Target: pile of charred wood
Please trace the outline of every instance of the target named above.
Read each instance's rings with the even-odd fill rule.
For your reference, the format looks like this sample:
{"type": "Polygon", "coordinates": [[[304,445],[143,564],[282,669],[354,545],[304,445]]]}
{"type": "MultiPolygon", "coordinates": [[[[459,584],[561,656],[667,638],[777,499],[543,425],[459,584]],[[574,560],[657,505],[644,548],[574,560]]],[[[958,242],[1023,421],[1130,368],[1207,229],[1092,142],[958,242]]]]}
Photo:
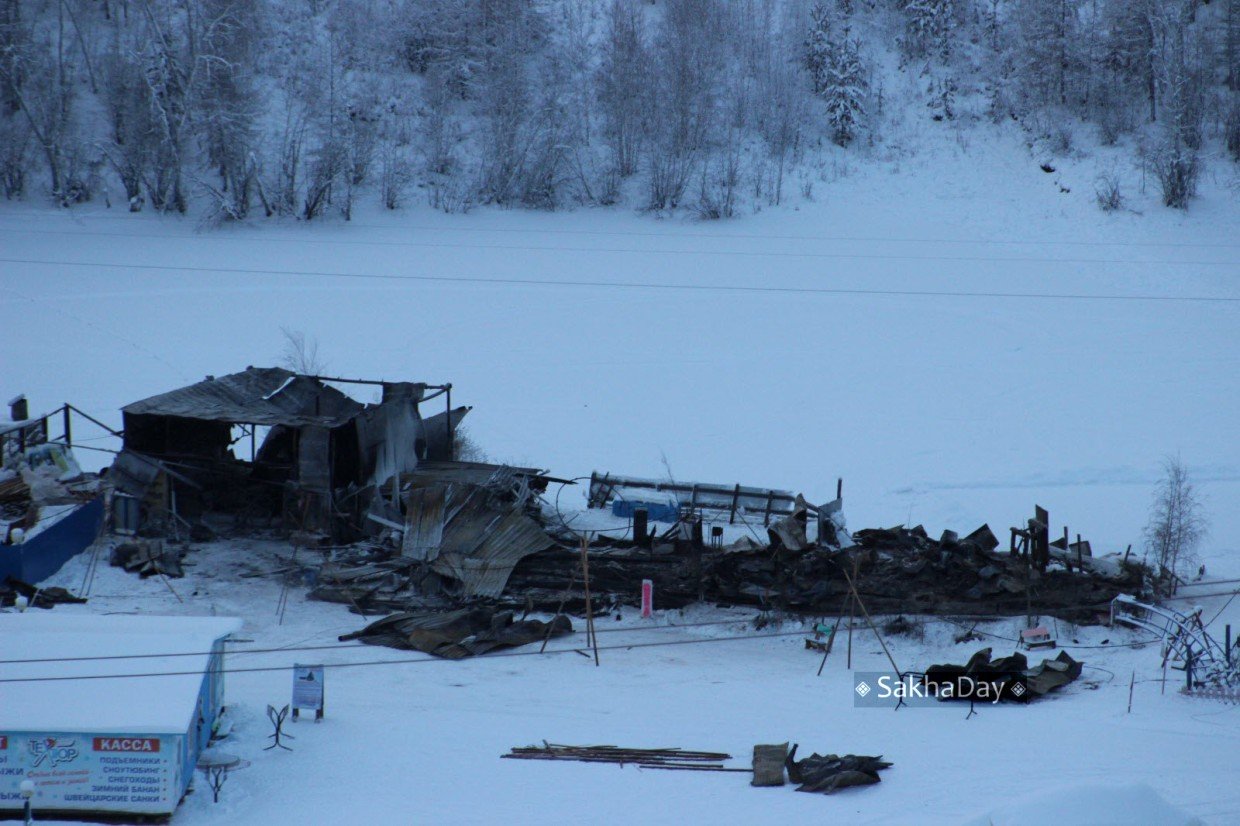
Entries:
{"type": "MultiPolygon", "coordinates": [[[[764,542],[746,537],[725,545],[701,502],[707,498],[698,491],[696,508],[684,508],[681,519],[662,534],[644,530],[645,512],[635,513],[631,532],[623,538],[595,535],[589,549],[590,590],[601,609],[639,602],[643,580],[652,581],[658,607],[675,609],[698,601],[818,614],[837,613],[850,593],[850,578],[873,613],[1023,613],[1032,602],[1042,611],[1085,622],[1103,611],[1118,593],[1141,591],[1143,575],[1137,566],[1090,564],[1071,571],[1061,565],[1032,564],[1028,551],[1003,548],[987,524],[963,537],[950,530],[933,539],[921,526],[861,530],[851,534],[844,530],[840,499],[819,508],[791,495],[783,506],[772,491],[766,497],[764,542]]],[[[530,610],[582,612],[586,602],[578,536],[538,496],[552,479],[536,469],[457,463],[441,463],[403,476],[400,495],[389,500],[388,511],[372,513],[370,521],[384,530],[374,541],[334,552],[320,571],[312,597],[347,604],[359,611],[420,610],[477,602],[530,610]]],[[[747,488],[735,487],[742,502],[747,488]]]]}
{"type": "MultiPolygon", "coordinates": [[[[848,595],[850,576],[871,612],[884,614],[1021,613],[1031,600],[1042,610],[1067,618],[1089,619],[1107,610],[1109,600],[1126,591],[1140,590],[1140,571],[1128,568],[1114,577],[1055,570],[1040,572],[1020,556],[996,551],[999,543],[987,525],[962,538],[949,531],[935,541],[920,527],[857,531],[852,537],[855,544],[845,548],[815,544],[792,551],[772,533],[770,545],[711,548],[683,541],[641,548],[605,539],[590,551],[591,590],[598,594],[610,594],[623,603],[636,601],[642,579],[652,580],[660,607],[675,608],[701,601],[812,613],[837,613],[848,595]]],[[[536,606],[560,603],[580,555],[574,550],[555,548],[525,557],[512,571],[507,592],[536,606]]],[[[568,592],[568,606],[575,610],[585,602],[580,580],[568,592]]]]}

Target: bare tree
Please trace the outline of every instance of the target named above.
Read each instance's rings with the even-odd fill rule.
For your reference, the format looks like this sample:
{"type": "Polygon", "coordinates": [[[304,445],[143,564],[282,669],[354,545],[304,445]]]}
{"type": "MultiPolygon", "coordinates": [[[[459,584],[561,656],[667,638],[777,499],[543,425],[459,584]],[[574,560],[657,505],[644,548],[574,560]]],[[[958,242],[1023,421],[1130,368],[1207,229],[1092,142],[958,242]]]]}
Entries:
{"type": "Polygon", "coordinates": [[[282,365],[292,372],[304,375],[322,375],[326,368],[326,364],[319,355],[319,347],[317,338],[307,337],[304,331],[281,327],[281,331],[285,341],[284,349],[282,357],[282,365]]]}
{"type": "Polygon", "coordinates": [[[1168,593],[1175,593],[1176,581],[1195,562],[1195,549],[1208,530],[1201,502],[1186,466],[1179,457],[1167,457],[1163,464],[1163,477],[1156,489],[1148,523],[1145,529],[1147,559],[1169,583],[1168,593]]]}
{"type": "Polygon", "coordinates": [[[611,153],[616,173],[623,178],[636,173],[649,118],[651,55],[640,7],[635,0],[614,0],[607,13],[602,49],[602,57],[597,76],[599,101],[603,120],[603,136],[611,153]]]}

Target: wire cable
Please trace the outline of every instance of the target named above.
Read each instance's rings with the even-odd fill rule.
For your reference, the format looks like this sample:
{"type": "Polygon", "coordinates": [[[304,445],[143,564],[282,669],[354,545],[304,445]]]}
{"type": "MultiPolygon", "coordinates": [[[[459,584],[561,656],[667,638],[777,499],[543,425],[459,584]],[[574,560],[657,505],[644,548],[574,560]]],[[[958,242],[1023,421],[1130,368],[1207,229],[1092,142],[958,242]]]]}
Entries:
{"type": "MultiPolygon", "coordinates": [[[[734,293],[739,294],[835,295],[1053,300],[1240,304],[1240,297],[1199,295],[1044,293],[1014,292],[772,286],[613,281],[601,280],[433,275],[315,271],[294,271],[254,268],[203,267],[199,266],[108,263],[36,259],[0,258],[0,263],[171,272],[184,272],[306,278],[331,278],[387,281],[552,287],[605,288],[643,290],[734,293]]],[[[1047,260],[1038,263],[1058,263],[1047,260]]]]}
{"type": "MultiPolygon", "coordinates": [[[[200,676],[204,670],[180,671],[110,674],[65,675],[25,677],[0,677],[0,684],[54,682],[85,680],[200,676]]],[[[769,634],[622,644],[597,647],[599,651],[717,643],[777,638],[803,635],[804,631],[780,632],[769,634]]],[[[322,664],[326,668],[336,669],[375,666],[417,664],[431,662],[457,662],[443,658],[429,657],[322,664]]],[[[485,655],[487,660],[494,659],[527,656],[538,656],[578,652],[586,649],[578,647],[550,649],[543,651],[522,651],[492,652],[485,655]]],[[[215,669],[210,673],[227,674],[273,672],[287,671],[290,666],[264,666],[258,667],[224,668],[215,669]]]]}
{"type": "MultiPolygon", "coordinates": [[[[1022,256],[921,255],[888,253],[854,253],[777,250],[670,249],[574,246],[543,246],[528,244],[502,244],[456,243],[445,241],[397,241],[309,238],[256,237],[233,237],[228,240],[258,243],[287,242],[300,244],[355,245],[371,247],[394,247],[428,249],[463,249],[526,252],[577,252],[584,253],[678,255],[845,260],[881,260],[938,261],[980,263],[1050,263],[1191,266],[1240,266],[1239,262],[1191,260],[1162,261],[1145,259],[1073,258],[1053,258],[1022,256]]],[[[10,232],[149,239],[153,240],[203,237],[195,235],[156,233],[113,233],[82,230],[8,229],[0,226],[0,232],[10,232]]],[[[711,240],[720,241],[731,240],[728,236],[718,236],[711,240]]],[[[664,236],[673,239],[678,236],[664,236]]]]}

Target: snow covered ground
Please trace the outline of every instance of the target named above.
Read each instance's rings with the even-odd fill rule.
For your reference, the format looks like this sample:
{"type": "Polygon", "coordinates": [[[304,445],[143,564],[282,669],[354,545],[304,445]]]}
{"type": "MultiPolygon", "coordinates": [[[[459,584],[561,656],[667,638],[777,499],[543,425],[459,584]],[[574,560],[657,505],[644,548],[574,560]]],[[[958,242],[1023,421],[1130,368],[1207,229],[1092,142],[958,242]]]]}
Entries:
{"type": "MultiPolygon", "coordinates": [[[[1022,524],[1036,501],[1103,552],[1137,547],[1162,456],[1179,453],[1199,483],[1213,528],[1202,550],[1212,575],[1240,576],[1240,385],[1240,203],[1222,165],[1213,165],[1190,212],[1166,211],[1128,175],[1131,211],[1104,216],[1092,202],[1100,158],[1059,158],[1052,176],[1009,135],[959,135],[951,145],[922,155],[887,147],[882,164],[832,169],[810,201],[721,224],[590,209],[569,213],[360,213],[352,224],[263,223],[203,232],[192,221],[87,208],[69,212],[0,205],[0,383],[7,395],[25,391],[37,411],[67,400],[115,425],[121,405],[201,378],[279,360],[282,325],[318,338],[332,375],[455,382],[454,401],[474,405],[469,433],[493,458],[547,467],[563,477],[598,471],[799,489],[812,501],[829,499],[840,476],[851,527],[923,522],[929,531],[1022,524]]],[[[175,818],[175,824],[292,822],[747,822],[798,821],[952,823],[1040,806],[1057,813],[1084,797],[1155,809],[1149,794],[1215,824],[1240,820],[1240,796],[1231,780],[1240,731],[1235,708],[1159,693],[1157,648],[1080,649],[1091,670],[1061,695],[1026,708],[992,708],[966,722],[963,709],[877,711],[852,708],[851,679],[834,655],[823,676],[797,636],[603,651],[601,669],[574,653],[329,670],[327,723],[295,726],[294,753],[265,752],[265,704],[286,702],[292,662],[422,658],[373,648],[236,656],[233,665],[279,666],[281,671],[234,674],[228,688],[239,719],[232,748],[254,764],[228,781],[220,805],[198,792],[175,818]],[[881,753],[895,763],[880,786],[827,798],[748,786],[746,777],[498,760],[510,747],[546,741],[729,750],[743,766],[754,743],[797,740],[805,750],[881,753]],[[1138,679],[1132,714],[1126,714],[1129,675],[1138,679]],[[1014,797],[1055,791],[1055,799],[1021,803],[1014,797]]],[[[88,604],[59,610],[240,615],[255,647],[327,644],[362,621],[338,606],[303,602],[298,588],[282,626],[274,623],[279,583],[239,572],[273,567],[274,546],[205,549],[175,600],[162,583],[101,569],[88,604]]],[[[606,622],[603,643],[703,640],[754,632],[742,625],[657,631],[631,618],[606,622]]],[[[953,625],[932,624],[924,641],[894,640],[901,665],[964,659],[978,646],[952,643],[953,625]]],[[[857,668],[882,668],[879,647],[863,634],[856,642],[857,668]]],[[[1082,646],[1132,638],[1103,628],[1076,632],[1082,646]]],[[[80,559],[57,582],[76,589],[83,579],[80,559]]],[[[720,619],[707,609],[658,623],[720,619]]],[[[986,628],[1014,637],[1014,620],[986,628]]],[[[1236,602],[1218,621],[1240,623],[1236,602]]]]}
{"type": "MultiPolygon", "coordinates": [[[[291,549],[281,542],[246,541],[203,545],[188,557],[188,576],[167,586],[156,578],[143,580],[104,565],[98,569],[86,605],[56,607],[55,612],[235,615],[246,621],[235,650],[288,647],[288,652],[229,654],[226,690],[236,724],[222,748],[252,763],[231,776],[217,805],[203,785],[184,802],[173,824],[364,823],[548,823],[587,817],[594,822],[697,823],[810,822],[956,824],[977,818],[998,824],[1062,823],[1185,824],[1190,816],[1221,825],[1240,819],[1240,800],[1231,765],[1240,742],[1240,708],[1179,695],[1177,671],[1162,694],[1158,646],[1116,647],[1142,638],[1135,631],[1058,625],[1061,642],[1088,666],[1079,681],[1032,705],[985,707],[971,720],[961,705],[899,710],[855,708],[843,637],[818,678],[819,655],[804,649],[799,623],[753,629],[751,611],[707,609],[599,619],[600,667],[579,653],[585,633],[552,641],[553,655],[494,656],[458,662],[434,660],[418,653],[338,643],[335,637],[367,622],[341,606],[305,601],[305,587],[293,584],[282,625],[275,614],[281,587],[278,577],[245,576],[282,567],[291,549]],[[734,766],[747,766],[753,744],[793,740],[807,751],[882,754],[894,763],[877,786],[824,796],[750,787],[746,774],[649,771],[605,765],[501,760],[510,747],[544,742],[690,748],[729,752],[734,766]],[[290,726],[293,752],[263,751],[271,731],[263,710],[288,702],[293,662],[326,662],[326,720],[290,726]],[[1126,712],[1130,678],[1136,680],[1131,714],[1126,712]],[[387,665],[329,666],[374,661],[403,661],[387,665]],[[668,626],[731,620],[724,625],[668,626]]],[[[925,639],[887,638],[901,668],[923,668],[933,662],[962,661],[984,644],[1010,654],[1017,619],[979,625],[988,642],[954,643],[960,627],[943,621],[925,625],[925,639]]],[[[872,634],[858,630],[853,639],[854,670],[885,670],[887,662],[872,634]]],[[[89,556],[73,560],[54,582],[78,591],[85,581],[89,556]]],[[[1240,604],[1233,603],[1219,621],[1240,622],[1240,604]]],[[[1205,600],[1208,617],[1222,604],[1205,600]]]]}

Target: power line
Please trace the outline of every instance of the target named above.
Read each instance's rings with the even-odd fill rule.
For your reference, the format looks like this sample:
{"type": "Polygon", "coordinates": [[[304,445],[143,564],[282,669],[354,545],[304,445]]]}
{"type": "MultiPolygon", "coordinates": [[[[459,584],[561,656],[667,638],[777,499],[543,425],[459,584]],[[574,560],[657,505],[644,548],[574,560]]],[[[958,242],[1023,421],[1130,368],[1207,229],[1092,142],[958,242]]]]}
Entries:
{"type": "MultiPolygon", "coordinates": [[[[81,662],[141,659],[208,656],[215,652],[209,651],[113,655],[100,655],[76,657],[58,657],[0,660],[0,666],[7,665],[56,662],[81,662]]],[[[268,648],[234,649],[227,653],[231,656],[246,654],[275,653],[309,651],[355,649],[366,647],[366,644],[339,643],[304,646],[287,646],[268,648]]],[[[670,625],[597,629],[597,633],[641,632],[747,623],[748,619],[734,619],[670,625]]]]}
{"type": "MultiPolygon", "coordinates": [[[[0,684],[15,683],[58,682],[77,680],[147,678],[202,675],[203,670],[178,671],[116,674],[101,674],[0,678],[0,684]]],[[[803,629],[793,632],[780,632],[768,634],[622,644],[597,647],[599,651],[715,643],[765,639],[805,635],[803,629]]],[[[335,669],[360,667],[415,664],[431,662],[456,662],[442,658],[430,656],[419,658],[380,660],[323,664],[325,668],[335,669]]],[[[493,652],[485,655],[487,659],[527,656],[538,656],[579,652],[581,648],[558,648],[541,651],[521,651],[493,652]]],[[[266,666],[260,667],[225,668],[215,669],[210,673],[223,674],[278,672],[287,671],[290,666],[266,666]]]]}
{"type": "Polygon", "coordinates": [[[1014,292],[803,287],[793,287],[585,280],[466,276],[360,273],[317,271],[292,271],[251,268],[199,267],[200,266],[102,263],[32,259],[0,258],[0,263],[73,267],[104,268],[155,271],[173,271],[218,274],[224,273],[245,275],[452,283],[554,287],[584,287],[701,292],[727,292],[743,294],[846,295],[871,296],[975,298],[1105,301],[1162,301],[1169,302],[1240,303],[1240,297],[1127,294],[1024,293],[1014,292]]]}
{"type": "MultiPolygon", "coordinates": [[[[600,646],[598,650],[616,650],[779,638],[805,635],[808,631],[799,629],[794,631],[697,639],[634,643],[619,643],[608,646],[600,646]]],[[[175,671],[12,678],[0,678],[0,683],[167,677],[199,675],[201,670],[193,671],[175,671]]],[[[187,652],[166,654],[118,655],[69,658],[27,659],[0,661],[0,665],[179,657],[184,656],[205,656],[214,652],[187,652]]],[[[360,645],[293,646],[269,649],[254,649],[228,652],[230,656],[249,653],[275,653],[324,650],[358,649],[360,645]]],[[[446,660],[436,657],[325,664],[327,668],[337,668],[408,664],[446,660]]],[[[644,628],[601,629],[601,633],[663,630],[739,623],[747,620],[733,619],[678,625],[644,628]]],[[[987,637],[1019,644],[1019,639],[983,631],[947,617],[925,618],[925,622],[949,623],[987,637]]],[[[543,651],[513,651],[486,654],[487,659],[578,652],[580,648],[573,647],[543,651]]],[[[1099,645],[1064,645],[1060,647],[1076,649],[1113,649],[1145,646],[1159,640],[1153,638],[1134,642],[1099,645]]],[[[286,671],[290,666],[262,666],[218,669],[215,673],[252,673],[286,671]]],[[[853,626],[845,630],[866,630],[867,626],[853,626]]]]}
{"type": "MultiPolygon", "coordinates": [[[[817,241],[860,243],[899,243],[1019,246],[1118,247],[1153,248],[1240,248],[1240,244],[1222,242],[1092,241],[1053,239],[1015,239],[914,237],[747,233],[737,232],[718,233],[686,231],[662,232],[627,230],[587,230],[583,229],[473,226],[469,227],[411,223],[405,224],[368,224],[350,220],[346,226],[351,229],[371,229],[394,232],[401,232],[413,230],[431,232],[533,234],[581,236],[664,238],[701,238],[715,241],[737,239],[750,240],[817,241]]],[[[81,222],[102,220],[136,221],[130,215],[71,216],[81,222]]],[[[64,216],[62,211],[35,214],[64,216]]],[[[193,235],[183,235],[179,237],[198,237],[193,235]]],[[[39,230],[43,232],[57,232],[53,230],[39,230]]],[[[253,225],[253,230],[258,231],[258,225],[253,225]]],[[[356,241],[346,243],[366,243],[356,241]]]]}
{"type": "MultiPolygon", "coordinates": [[[[885,253],[803,252],[784,250],[765,250],[675,249],[575,246],[544,246],[529,244],[485,244],[438,241],[409,241],[333,240],[317,238],[282,238],[277,236],[230,239],[260,243],[272,241],[298,243],[401,247],[427,249],[465,249],[525,252],[569,252],[655,255],[710,256],[842,260],[919,261],[966,263],[1098,264],[1135,266],[1217,266],[1240,267],[1240,263],[1235,261],[1122,259],[1102,258],[1055,258],[1019,256],[928,255],[885,253]]],[[[12,230],[0,227],[0,232],[67,234],[76,236],[89,235],[117,238],[175,239],[202,237],[197,235],[154,233],[110,233],[85,230],[71,233],[54,230],[12,230]]],[[[725,236],[714,240],[728,240],[725,236]]]]}

